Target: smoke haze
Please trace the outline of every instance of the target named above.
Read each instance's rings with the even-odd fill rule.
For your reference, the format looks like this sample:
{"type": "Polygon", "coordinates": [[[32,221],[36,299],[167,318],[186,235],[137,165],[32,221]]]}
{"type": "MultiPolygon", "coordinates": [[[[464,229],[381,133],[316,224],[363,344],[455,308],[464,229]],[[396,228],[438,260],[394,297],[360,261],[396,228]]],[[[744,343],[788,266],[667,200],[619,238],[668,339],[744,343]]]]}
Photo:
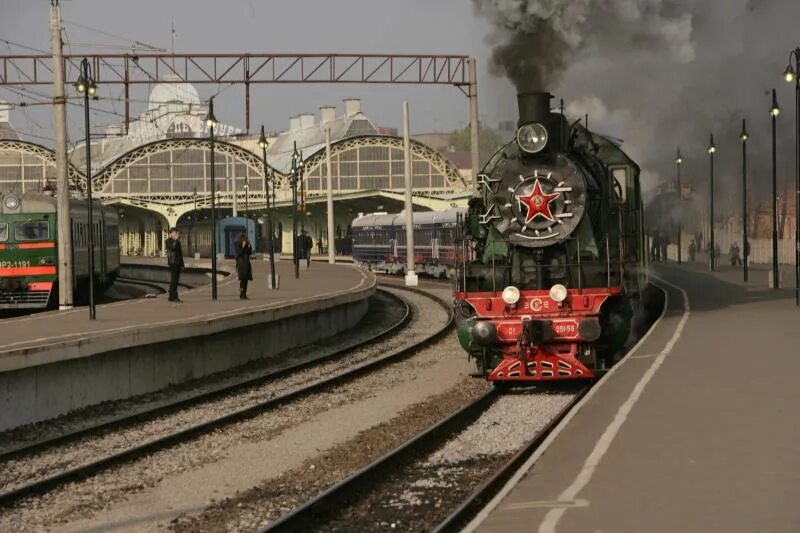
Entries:
{"type": "Polygon", "coordinates": [[[683,176],[703,195],[708,179],[707,138],[714,131],[717,148],[717,201],[733,205],[739,202],[741,147],[738,137],[743,116],[748,119],[751,190],[763,196],[771,191],[770,88],[776,87],[783,112],[779,118],[778,182],[794,181],[794,90],[780,76],[787,65],[789,51],[800,44],[794,21],[800,19],[800,3],[796,0],[727,0],[723,1],[655,0],[472,0],[477,13],[491,22],[493,29],[486,41],[493,47],[492,73],[509,78],[518,90],[548,90],[565,99],[568,114],[575,118],[588,112],[590,129],[625,139],[624,149],[641,164],[646,188],[675,177],[675,148],[680,145],[684,156],[683,176]]]}

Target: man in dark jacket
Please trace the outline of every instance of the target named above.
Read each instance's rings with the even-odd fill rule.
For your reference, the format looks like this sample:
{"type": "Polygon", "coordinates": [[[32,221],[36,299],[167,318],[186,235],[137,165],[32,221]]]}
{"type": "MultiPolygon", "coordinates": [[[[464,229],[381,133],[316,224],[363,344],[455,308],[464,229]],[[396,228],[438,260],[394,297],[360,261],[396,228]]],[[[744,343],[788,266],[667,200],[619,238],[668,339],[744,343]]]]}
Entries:
{"type": "Polygon", "coordinates": [[[174,302],[181,302],[178,296],[177,288],[179,280],[180,274],[184,267],[184,263],[181,245],[179,238],[180,234],[177,228],[171,227],[169,233],[169,237],[166,241],[165,246],[167,253],[167,259],[170,272],[169,301],[174,302]]]}

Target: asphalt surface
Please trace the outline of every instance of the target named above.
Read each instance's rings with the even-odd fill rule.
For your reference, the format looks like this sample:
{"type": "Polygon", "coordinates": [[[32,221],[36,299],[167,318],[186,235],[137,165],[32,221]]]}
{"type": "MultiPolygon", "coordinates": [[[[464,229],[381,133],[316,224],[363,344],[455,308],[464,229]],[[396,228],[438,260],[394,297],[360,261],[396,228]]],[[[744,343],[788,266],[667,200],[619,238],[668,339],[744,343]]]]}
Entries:
{"type": "Polygon", "coordinates": [[[592,392],[513,487],[509,486],[471,527],[488,532],[526,531],[555,532],[707,532],[800,531],[800,510],[794,498],[800,483],[800,425],[795,422],[800,396],[797,380],[800,373],[800,310],[795,307],[794,289],[768,289],[765,268],[756,268],[747,287],[741,281],[741,270],[728,267],[711,276],[700,264],[682,265],[655,265],[652,270],[668,293],[668,310],[649,336],[592,392]]]}

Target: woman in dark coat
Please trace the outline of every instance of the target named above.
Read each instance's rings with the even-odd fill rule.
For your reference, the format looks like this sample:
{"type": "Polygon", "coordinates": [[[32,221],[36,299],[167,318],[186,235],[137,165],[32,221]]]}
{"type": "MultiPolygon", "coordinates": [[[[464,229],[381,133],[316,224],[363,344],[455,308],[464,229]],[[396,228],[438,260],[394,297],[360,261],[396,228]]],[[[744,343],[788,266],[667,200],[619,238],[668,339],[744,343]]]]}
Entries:
{"type": "Polygon", "coordinates": [[[236,265],[238,277],[240,281],[240,299],[247,299],[247,291],[248,281],[252,281],[252,270],[250,261],[250,257],[252,253],[252,247],[244,232],[237,237],[235,243],[236,265]]]}

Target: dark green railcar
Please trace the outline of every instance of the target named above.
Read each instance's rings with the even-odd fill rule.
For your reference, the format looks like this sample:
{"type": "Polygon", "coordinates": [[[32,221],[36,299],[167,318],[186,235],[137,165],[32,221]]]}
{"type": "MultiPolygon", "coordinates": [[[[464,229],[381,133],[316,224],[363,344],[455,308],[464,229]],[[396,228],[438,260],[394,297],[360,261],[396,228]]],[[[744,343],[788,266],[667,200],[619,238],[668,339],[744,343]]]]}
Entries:
{"type": "MultiPolygon", "coordinates": [[[[51,195],[39,193],[8,193],[0,197],[0,309],[38,309],[56,306],[58,299],[58,271],[59,265],[57,235],[56,199],[51,195]]],[[[95,203],[93,211],[95,243],[95,283],[101,290],[113,282],[119,271],[118,217],[115,210],[106,208],[95,203]]],[[[70,201],[73,251],[73,281],[75,304],[85,301],[88,294],[88,201],[75,199],[70,201]]]]}

